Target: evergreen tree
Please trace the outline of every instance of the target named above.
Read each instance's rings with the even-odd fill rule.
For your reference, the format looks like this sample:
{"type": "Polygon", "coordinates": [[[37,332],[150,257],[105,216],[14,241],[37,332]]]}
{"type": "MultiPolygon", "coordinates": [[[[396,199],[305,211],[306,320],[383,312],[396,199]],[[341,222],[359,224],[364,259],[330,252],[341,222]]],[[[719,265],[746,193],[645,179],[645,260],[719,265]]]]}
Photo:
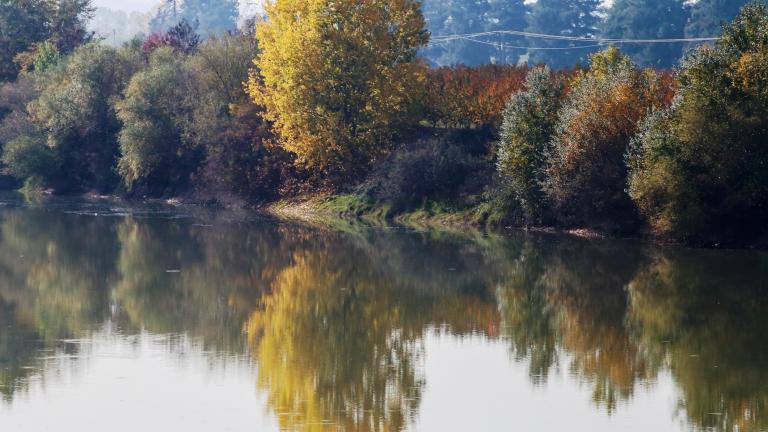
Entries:
{"type": "Polygon", "coordinates": [[[691,14],[689,22],[685,28],[685,37],[706,37],[715,36],[720,34],[724,23],[729,22],[738,14],[740,9],[749,2],[746,0],[699,0],[691,9],[691,14]]]}
{"type": "MultiPolygon", "coordinates": [[[[596,13],[601,4],[600,0],[538,0],[533,6],[531,12],[527,18],[527,32],[574,37],[595,37],[598,31],[599,18],[596,13]]],[[[529,63],[545,63],[554,68],[564,68],[588,62],[590,53],[597,51],[599,47],[579,48],[594,45],[589,43],[536,39],[529,42],[532,46],[543,48],[559,48],[574,47],[569,50],[531,50],[529,63]]]]}
{"type": "Polygon", "coordinates": [[[205,37],[216,34],[220,34],[236,30],[239,13],[238,0],[185,0],[183,3],[181,17],[191,23],[198,23],[198,32],[205,37]]]}
{"type": "MultiPolygon", "coordinates": [[[[525,28],[526,7],[523,0],[480,0],[469,2],[465,0],[426,0],[423,5],[425,18],[432,36],[444,36],[502,30],[521,30],[525,28]]],[[[491,36],[482,38],[483,43],[459,39],[435,46],[425,51],[426,56],[438,65],[450,65],[455,64],[478,65],[494,62],[516,62],[515,52],[501,50],[499,46],[490,45],[487,43],[500,44],[510,37],[491,36]]]]}
{"type": "MultiPolygon", "coordinates": [[[[689,14],[684,0],[616,0],[608,11],[608,15],[603,27],[603,36],[607,38],[643,39],[684,38],[684,28],[689,14]]],[[[656,43],[654,44],[625,44],[621,47],[624,52],[630,55],[635,62],[642,66],[652,66],[666,68],[671,67],[676,64],[683,52],[683,43],[656,43]]]]}

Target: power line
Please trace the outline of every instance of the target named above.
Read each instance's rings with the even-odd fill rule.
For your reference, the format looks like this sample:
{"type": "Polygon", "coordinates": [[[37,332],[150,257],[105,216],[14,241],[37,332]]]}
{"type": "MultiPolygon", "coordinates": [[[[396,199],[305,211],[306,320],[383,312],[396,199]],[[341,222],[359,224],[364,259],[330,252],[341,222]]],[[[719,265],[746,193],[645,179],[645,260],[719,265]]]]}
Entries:
{"type": "MultiPolygon", "coordinates": [[[[597,45],[616,44],[645,44],[668,43],[689,43],[719,41],[720,37],[678,38],[640,39],[583,37],[546,34],[511,30],[500,30],[494,31],[462,34],[446,35],[436,36],[430,40],[430,44],[434,45],[459,40],[464,40],[484,44],[499,46],[501,44],[475,38],[486,36],[501,35],[506,35],[519,36],[527,38],[549,40],[592,43],[597,45]]],[[[508,45],[509,48],[528,49],[548,49],[543,47],[525,47],[512,45],[508,45]]],[[[589,46],[576,46],[559,48],[556,49],[571,49],[586,48],[589,46]]]]}
{"type": "MultiPolygon", "coordinates": [[[[458,37],[450,40],[465,40],[476,43],[492,46],[497,48],[508,49],[537,50],[566,50],[590,48],[600,47],[606,44],[599,43],[579,46],[559,47],[534,47],[513,45],[501,42],[493,42],[465,37],[458,37]]],[[[434,46],[439,45],[439,43],[448,41],[441,41],[439,42],[430,42],[429,45],[434,46]]]]}

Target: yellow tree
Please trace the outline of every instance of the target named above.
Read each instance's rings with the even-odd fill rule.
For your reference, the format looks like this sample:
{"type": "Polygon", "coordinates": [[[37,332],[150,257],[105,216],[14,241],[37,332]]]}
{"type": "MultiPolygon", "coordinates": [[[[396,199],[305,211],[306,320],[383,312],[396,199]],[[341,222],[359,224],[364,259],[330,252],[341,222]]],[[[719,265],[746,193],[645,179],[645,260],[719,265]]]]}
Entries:
{"type": "Polygon", "coordinates": [[[265,106],[268,119],[274,122],[275,130],[283,147],[298,155],[298,163],[312,170],[316,176],[349,175],[365,167],[372,159],[386,151],[391,144],[394,132],[418,119],[413,113],[414,103],[425,83],[426,67],[417,57],[417,49],[427,43],[429,37],[418,0],[269,0],[265,6],[268,18],[257,25],[257,35],[261,49],[249,81],[249,92],[256,103],[265,106]]]}

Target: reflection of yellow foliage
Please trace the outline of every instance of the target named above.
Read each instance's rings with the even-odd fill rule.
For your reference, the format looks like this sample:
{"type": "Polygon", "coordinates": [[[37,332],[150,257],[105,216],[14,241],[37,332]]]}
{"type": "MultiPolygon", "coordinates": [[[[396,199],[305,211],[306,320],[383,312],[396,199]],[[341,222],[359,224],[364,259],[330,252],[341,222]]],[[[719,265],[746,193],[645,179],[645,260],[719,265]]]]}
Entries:
{"type": "Polygon", "coordinates": [[[421,354],[417,340],[423,324],[420,319],[410,323],[401,305],[384,285],[356,271],[353,263],[332,263],[327,252],[317,254],[297,253],[294,257],[294,264],[281,272],[275,280],[271,294],[264,298],[261,308],[253,313],[246,326],[259,366],[259,385],[269,391],[269,403],[278,415],[282,429],[312,431],[337,430],[380,431],[400,430],[412,416],[419,403],[421,380],[416,376],[415,366],[421,354]]]}

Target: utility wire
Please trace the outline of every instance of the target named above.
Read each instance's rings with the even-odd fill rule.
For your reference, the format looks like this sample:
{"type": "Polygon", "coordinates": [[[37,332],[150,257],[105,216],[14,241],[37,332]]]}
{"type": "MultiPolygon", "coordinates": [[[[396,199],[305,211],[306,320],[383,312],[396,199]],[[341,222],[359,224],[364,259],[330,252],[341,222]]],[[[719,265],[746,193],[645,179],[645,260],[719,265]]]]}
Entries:
{"type": "MultiPolygon", "coordinates": [[[[545,34],[511,30],[500,30],[495,31],[461,34],[434,36],[430,41],[430,45],[434,45],[459,40],[464,40],[483,44],[487,44],[497,46],[504,46],[504,43],[496,43],[484,40],[476,39],[483,36],[506,35],[518,36],[535,39],[566,41],[577,42],[587,42],[599,45],[614,44],[645,44],[668,43],[684,43],[707,42],[720,40],[720,37],[678,38],[640,39],[612,38],[604,38],[582,37],[558,35],[545,34]]],[[[511,45],[506,46],[510,48],[525,49],[546,49],[542,47],[526,47],[511,45]]],[[[589,46],[576,46],[572,47],[557,48],[560,49],[570,49],[585,48],[589,46]]]]}

